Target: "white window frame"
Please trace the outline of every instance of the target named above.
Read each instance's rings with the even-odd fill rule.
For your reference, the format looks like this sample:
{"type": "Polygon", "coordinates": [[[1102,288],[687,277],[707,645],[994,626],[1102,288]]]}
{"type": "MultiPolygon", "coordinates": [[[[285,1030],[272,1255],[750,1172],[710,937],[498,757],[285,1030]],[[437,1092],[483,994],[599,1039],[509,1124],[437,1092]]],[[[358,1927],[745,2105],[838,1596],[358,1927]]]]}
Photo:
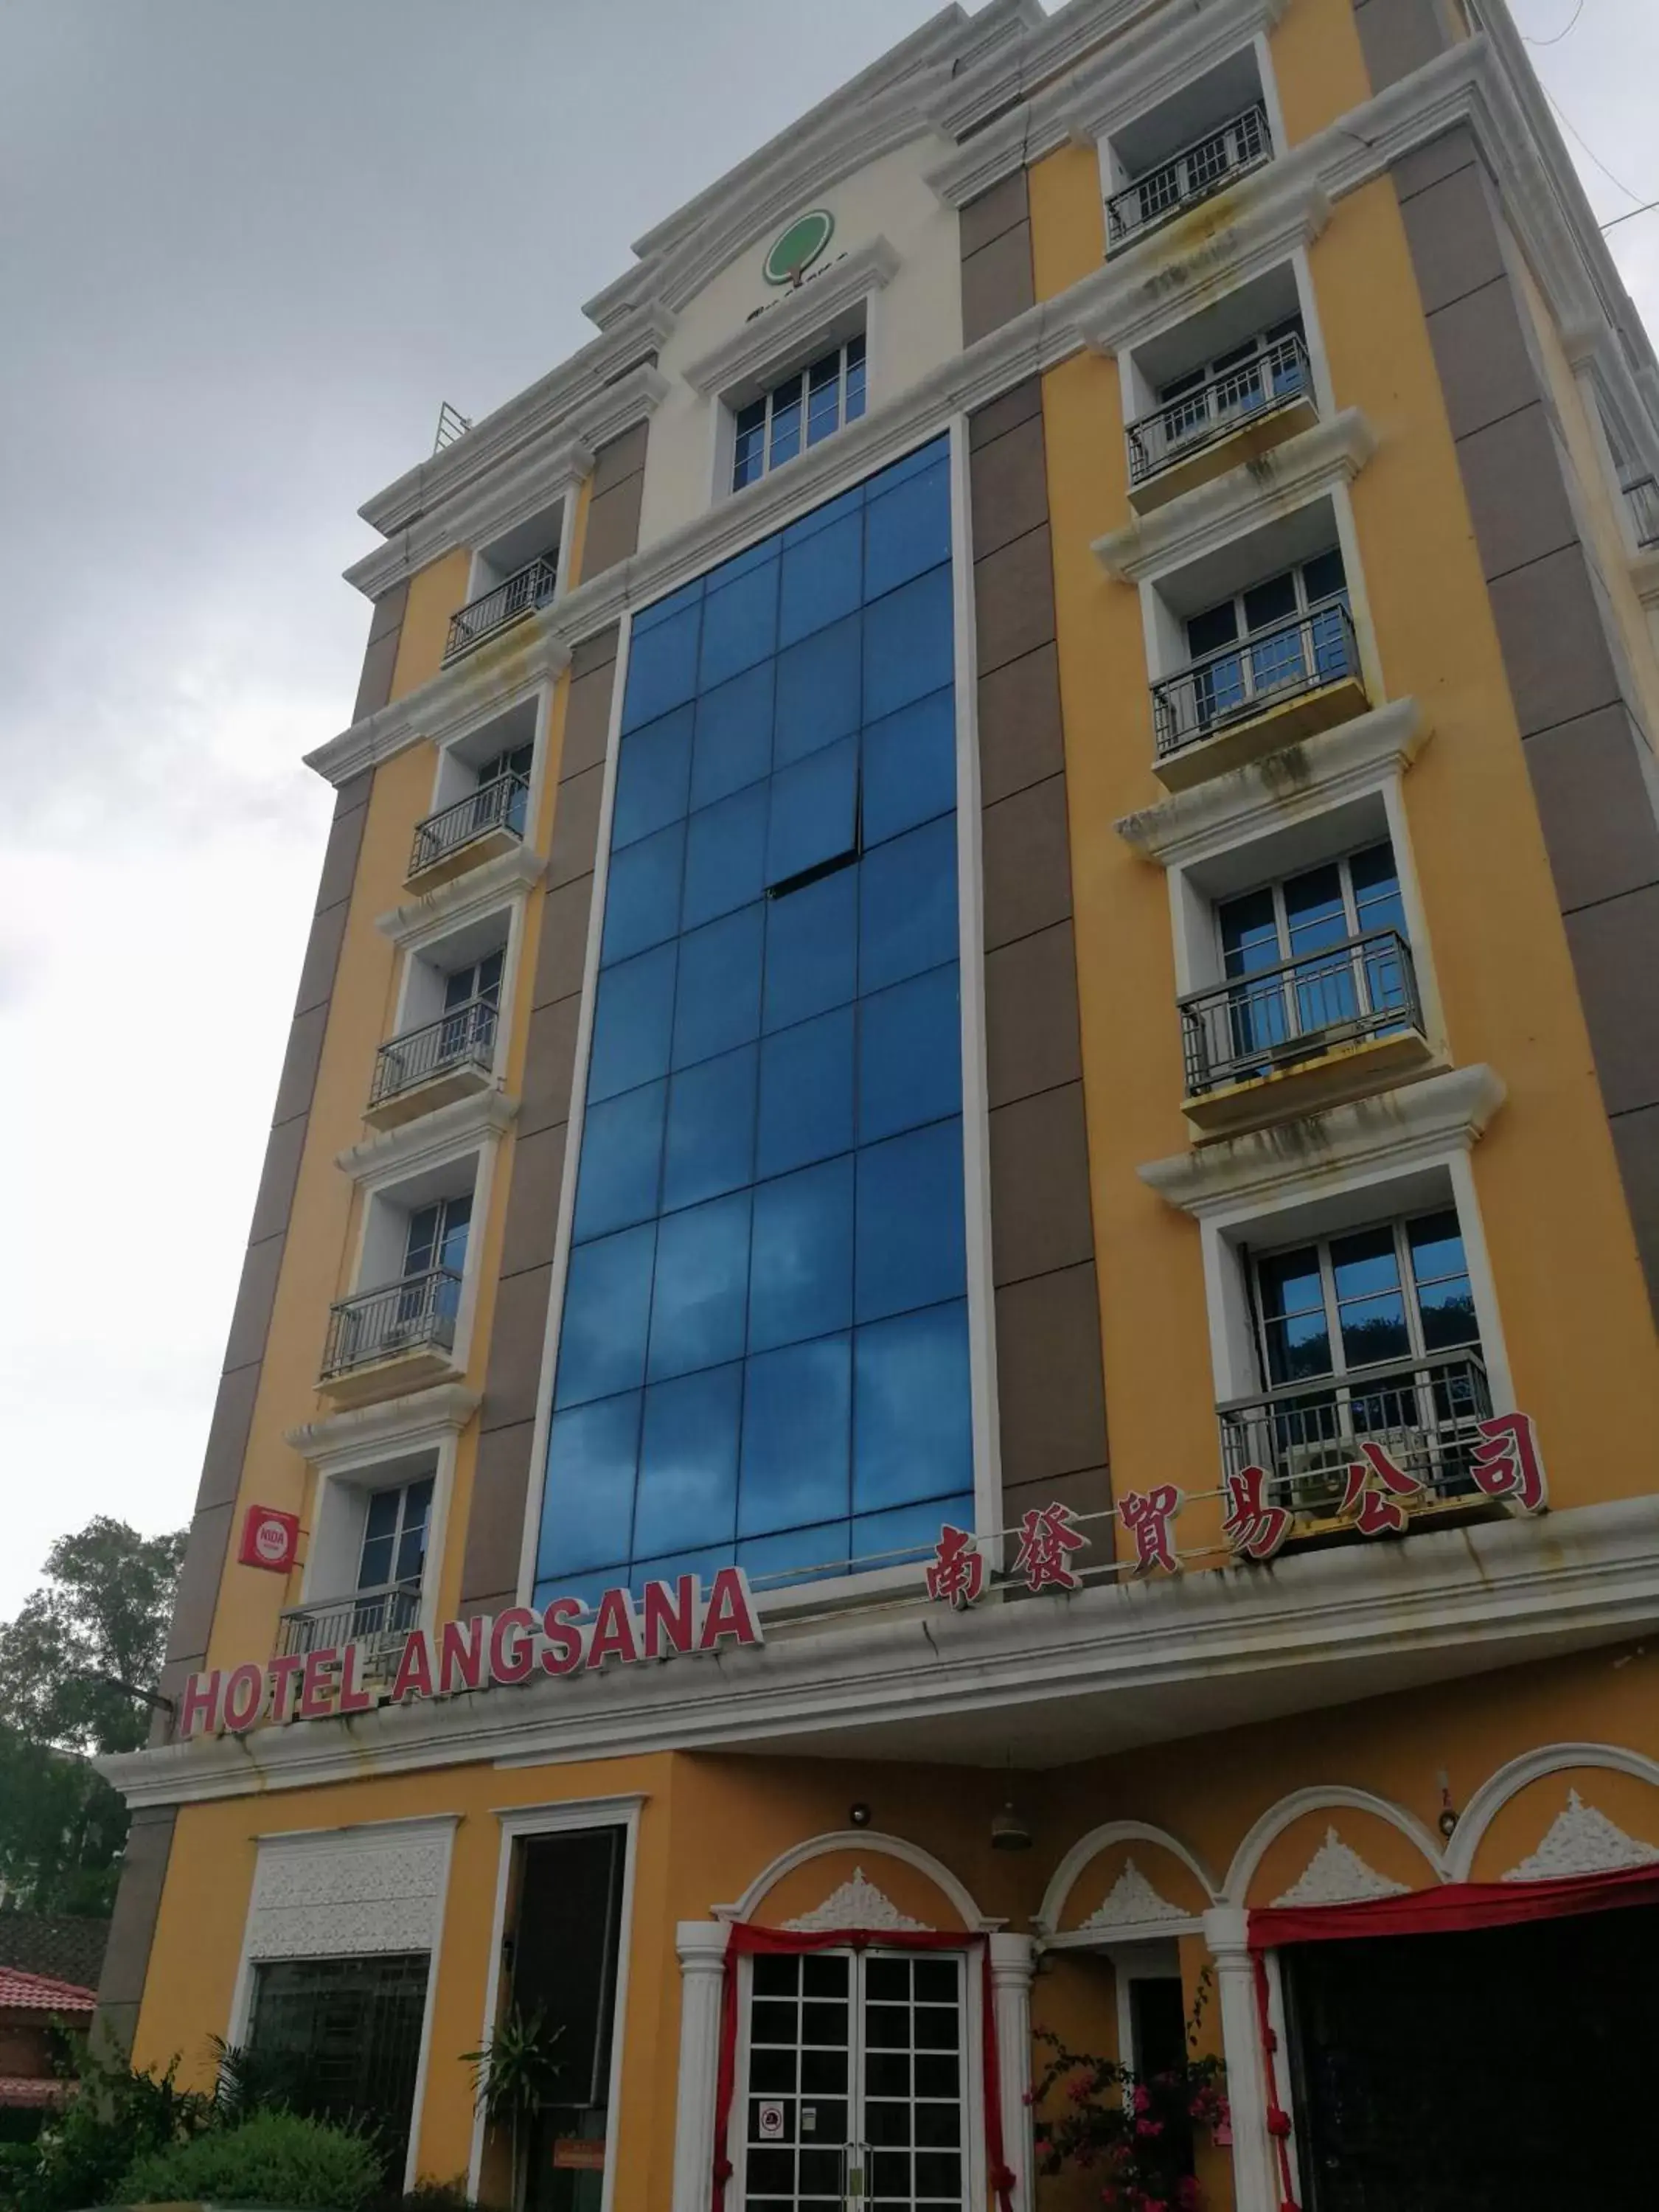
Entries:
{"type": "MultiPolygon", "coordinates": [[[[483,1272],[481,1261],[501,1128],[493,1127],[459,1139],[440,1137],[422,1148],[386,1147],[394,1156],[381,1170],[362,1174],[356,1236],[350,1269],[349,1297],[394,1287],[402,1278],[394,1273],[368,1273],[370,1255],[390,1249],[391,1214],[396,1220],[398,1244],[404,1243],[408,1217],[438,1195],[459,1195],[466,1168],[471,1169],[472,1211],[449,1363],[459,1374],[465,1374],[471,1363],[473,1328],[483,1272]],[[445,1187],[435,1190],[428,1187],[436,1176],[445,1187]]],[[[417,1121],[404,1127],[417,1134],[431,1124],[417,1121]]]]}
{"type": "Polygon", "coordinates": [[[782,469],[864,417],[869,408],[867,331],[861,322],[858,329],[815,351],[799,368],[785,370],[746,401],[728,397],[723,403],[730,424],[723,443],[731,456],[726,475],[726,493],[731,496],[782,469]],[[836,423],[825,437],[808,443],[811,398],[810,372],[833,353],[836,356],[836,423]],[[738,423],[743,414],[755,404],[763,406],[762,469],[740,486],[734,482],[738,423]],[[800,411],[796,452],[775,463],[770,457],[775,400],[789,386],[793,386],[800,411]],[[859,415],[849,418],[846,412],[847,386],[851,367],[848,353],[855,343],[862,348],[863,398],[859,415]]]}

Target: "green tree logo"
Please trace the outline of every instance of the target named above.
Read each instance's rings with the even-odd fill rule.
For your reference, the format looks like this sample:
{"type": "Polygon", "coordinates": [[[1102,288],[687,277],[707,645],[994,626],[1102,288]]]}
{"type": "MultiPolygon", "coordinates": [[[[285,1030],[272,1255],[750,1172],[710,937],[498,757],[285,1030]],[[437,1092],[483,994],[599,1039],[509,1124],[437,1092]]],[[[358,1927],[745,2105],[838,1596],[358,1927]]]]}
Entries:
{"type": "Polygon", "coordinates": [[[823,254],[834,233],[834,218],[827,210],[817,209],[801,215],[781,234],[769,251],[763,266],[764,281],[775,287],[798,287],[805,270],[823,254]]]}

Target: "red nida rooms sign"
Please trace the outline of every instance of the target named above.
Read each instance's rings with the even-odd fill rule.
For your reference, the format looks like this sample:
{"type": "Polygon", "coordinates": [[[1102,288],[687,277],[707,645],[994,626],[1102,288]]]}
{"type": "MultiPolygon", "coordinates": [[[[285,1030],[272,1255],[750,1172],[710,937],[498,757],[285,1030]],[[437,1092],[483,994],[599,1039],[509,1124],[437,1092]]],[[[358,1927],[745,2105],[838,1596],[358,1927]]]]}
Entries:
{"type": "Polygon", "coordinates": [[[409,1632],[389,1680],[385,1679],[388,1641],[383,1635],[191,1675],[177,1711],[179,1736],[223,1731],[246,1733],[262,1723],[324,1720],[397,1705],[524,1684],[544,1675],[561,1676],[716,1651],[724,1644],[757,1645],[764,1640],[743,1570],[719,1570],[706,1595],[696,1575],[647,1583],[637,1605],[625,1588],[605,1590],[591,1615],[577,1597],[556,1597],[541,1613],[522,1607],[409,1632]]]}

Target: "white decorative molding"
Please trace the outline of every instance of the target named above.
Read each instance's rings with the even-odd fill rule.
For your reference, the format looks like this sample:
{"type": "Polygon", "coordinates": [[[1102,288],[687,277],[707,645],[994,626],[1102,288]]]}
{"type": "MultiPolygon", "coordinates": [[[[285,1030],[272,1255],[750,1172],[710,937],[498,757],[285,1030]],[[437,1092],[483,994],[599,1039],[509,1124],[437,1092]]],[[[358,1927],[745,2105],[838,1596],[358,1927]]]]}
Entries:
{"type": "Polygon", "coordinates": [[[465,1428],[482,1403],[481,1395],[459,1384],[447,1384],[368,1406],[333,1413],[284,1431],[284,1441],[325,1474],[348,1471],[351,1467],[440,1442],[465,1428]]]}
{"type": "Polygon", "coordinates": [[[1303,817],[1376,790],[1406,771],[1431,735],[1415,699],[1407,696],[1285,746],[1283,750],[1174,793],[1114,824],[1119,835],[1148,860],[1165,867],[1190,866],[1303,817]]]}
{"type": "Polygon", "coordinates": [[[1231,470],[1093,542],[1092,550],[1109,576],[1133,584],[1152,581],[1194,563],[1246,532],[1352,481],[1376,451],[1376,437],[1359,409],[1346,409],[1258,457],[1249,467],[1231,470]]]}
{"type": "Polygon", "coordinates": [[[1328,1109],[1283,1127],[1217,1139],[1179,1154],[1140,1165],[1138,1176],[1173,1207],[1200,1219],[1268,1200],[1285,1206],[1329,1188],[1334,1172],[1385,1175],[1443,1160],[1450,1151],[1472,1149],[1505,1098],[1505,1085],[1490,1066],[1477,1064],[1438,1073],[1375,1097],[1328,1109]]]}
{"type": "Polygon", "coordinates": [[[1504,1805],[1534,1783],[1587,1768],[1623,1774],[1659,1790],[1659,1760],[1622,1745],[1582,1739],[1560,1741],[1537,1746],[1506,1762],[1482,1782],[1469,1796],[1446,1852],[1448,1878],[1455,1881],[1472,1880],[1474,1863],[1493,1820],[1504,1805]]]}
{"type": "Polygon", "coordinates": [[[519,704],[544,680],[559,675],[569,663],[572,644],[550,620],[554,610],[570,602],[571,593],[511,626],[512,652],[500,653],[493,643],[481,644],[414,690],[392,700],[305,757],[307,763],[337,786],[415,743],[426,739],[441,745],[519,704]]]}
{"type": "Polygon", "coordinates": [[[1441,1840],[1413,1814],[1376,1793],[1342,1784],[1317,1784],[1293,1790],[1258,1817],[1236,1849],[1220,1893],[1243,1908],[1265,1854],[1276,1839],[1307,1814],[1349,1810],[1368,1815],[1395,1829],[1419,1850],[1431,1880],[1446,1878],[1441,1840]]]}
{"type": "Polygon", "coordinates": [[[375,1133],[337,1156],[337,1166],[355,1181],[371,1188],[448,1163],[477,1146],[496,1143],[516,1116],[520,1101],[497,1089],[483,1090],[387,1131],[375,1133]]]}
{"type": "Polygon", "coordinates": [[[504,903],[522,896],[545,873],[547,858],[521,842],[409,902],[375,917],[375,927],[401,949],[409,950],[437,932],[460,927],[498,909],[504,903]]]}
{"type": "Polygon", "coordinates": [[[245,1957],[251,1960],[436,1949],[441,1926],[454,1815],[316,1834],[260,1839],[246,1934],[245,1957]]]}
{"type": "Polygon", "coordinates": [[[890,283],[899,269],[899,256],[884,235],[839,258],[817,276],[811,276],[726,340],[683,368],[685,380],[701,394],[726,391],[752,380],[767,381],[769,370],[781,368],[793,349],[848,309],[890,283]]]}
{"type": "Polygon", "coordinates": [[[837,1887],[816,1909],[783,1922],[783,1928],[796,1932],[831,1931],[842,1929],[924,1930],[928,1924],[903,1914],[884,1893],[866,1879],[860,1866],[855,1867],[850,1878],[837,1887]]]}
{"type": "Polygon", "coordinates": [[[1085,1833],[1071,1846],[1052,1874],[1032,1924],[1044,1937],[1054,1937],[1073,1892],[1085,1869],[1102,1853],[1119,1843],[1144,1842],[1170,1854],[1189,1871],[1206,1900],[1213,1901],[1219,1893],[1211,1871],[1178,1838],[1155,1826],[1138,1820],[1126,1820],[1108,1822],[1085,1833]]]}
{"type": "Polygon", "coordinates": [[[1408,1887],[1376,1871],[1350,1846],[1341,1842],[1334,1826],[1327,1827],[1324,1838],[1301,1876],[1285,1893],[1273,1900],[1275,1906],[1315,1906],[1339,1905],[1408,1893],[1408,1887]]]}
{"type": "Polygon", "coordinates": [[[1169,1920],[1183,1921],[1189,1917],[1182,1909],[1164,1898],[1140,1871],[1132,1858],[1127,1858],[1117,1879],[1100,1905],[1079,1924],[1083,1930],[1109,1930],[1169,1920]]]}
{"type": "Polygon", "coordinates": [[[824,1832],[785,1849],[757,1874],[735,1902],[712,1907],[713,1917],[725,1923],[752,1920],[763,1901],[786,1876],[813,1860],[842,1851],[855,1850],[891,1857],[918,1870],[943,1893],[969,1929],[1000,1927],[1002,1922],[985,1920],[972,1896],[950,1868],[920,1846],[904,1838],[868,1828],[824,1832]]]}
{"type": "Polygon", "coordinates": [[[1285,13],[1289,0],[1214,0],[1200,12],[1156,14],[1106,48],[1069,82],[1061,113],[1072,142],[1086,147],[1111,136],[1126,124],[1193,82],[1210,69],[1274,27],[1285,13]]]}
{"type": "Polygon", "coordinates": [[[1596,1808],[1585,1804],[1576,1788],[1570,1789],[1566,1806],[1552,1824],[1535,1850],[1500,1878],[1508,1883],[1595,1874],[1659,1863],[1659,1849],[1627,1835],[1596,1808]]]}

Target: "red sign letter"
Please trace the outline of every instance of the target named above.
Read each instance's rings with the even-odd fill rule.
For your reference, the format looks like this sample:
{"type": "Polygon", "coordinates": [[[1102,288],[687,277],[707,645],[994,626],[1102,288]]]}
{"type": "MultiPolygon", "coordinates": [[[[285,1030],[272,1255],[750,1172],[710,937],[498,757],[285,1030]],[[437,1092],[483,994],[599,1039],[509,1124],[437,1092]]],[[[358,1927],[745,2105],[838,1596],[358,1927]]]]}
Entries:
{"type": "Polygon", "coordinates": [[[545,1609],[541,1621],[544,1642],[540,1662],[544,1670],[552,1675],[565,1675],[580,1668],[582,1659],[582,1634],[577,1625],[583,1610],[580,1601],[574,1597],[555,1598],[545,1609]]]}
{"type": "Polygon", "coordinates": [[[733,1567],[718,1571],[709,1595],[698,1648],[703,1651],[717,1649],[722,1638],[733,1638],[742,1645],[758,1644],[763,1640],[759,1625],[753,1613],[751,1599],[744,1570],[733,1567]]]}
{"type": "Polygon", "coordinates": [[[179,1710],[179,1734],[186,1738],[201,1729],[211,1733],[218,1726],[220,1692],[222,1676],[219,1669],[205,1674],[192,1674],[187,1680],[179,1710]]]}
{"type": "Polygon", "coordinates": [[[647,1582],[643,1589],[642,1651],[646,1659],[666,1658],[674,1652],[689,1653],[694,1649],[698,1583],[695,1575],[679,1576],[672,1597],[669,1585],[663,1582],[647,1582]]]}
{"type": "Polygon", "coordinates": [[[409,1634],[395,1674],[390,1694],[392,1702],[401,1702],[414,1697],[428,1698],[433,1694],[433,1666],[430,1640],[425,1630],[416,1630],[409,1634]]]}
{"type": "Polygon", "coordinates": [[[489,1638],[489,1674],[493,1682],[509,1685],[522,1681],[531,1674],[535,1662],[534,1638],[538,1626],[536,1615],[526,1608],[513,1607],[503,1612],[495,1620],[489,1638]]]}

